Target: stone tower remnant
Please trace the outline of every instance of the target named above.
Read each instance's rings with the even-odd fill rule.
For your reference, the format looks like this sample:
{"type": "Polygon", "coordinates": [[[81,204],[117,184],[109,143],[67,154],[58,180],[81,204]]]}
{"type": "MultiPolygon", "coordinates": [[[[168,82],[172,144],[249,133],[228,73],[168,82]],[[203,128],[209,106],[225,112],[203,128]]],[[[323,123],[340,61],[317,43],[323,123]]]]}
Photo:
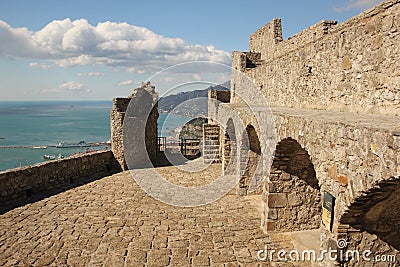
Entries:
{"type": "Polygon", "coordinates": [[[145,161],[148,157],[152,162],[156,159],[158,147],[157,146],[158,129],[157,125],[158,115],[158,93],[156,93],[155,88],[150,82],[143,82],[139,87],[133,90],[132,94],[125,98],[113,98],[113,107],[110,116],[111,140],[111,146],[115,157],[123,170],[127,170],[128,166],[126,160],[126,153],[123,149],[133,149],[132,153],[134,153],[137,161],[145,161]],[[128,133],[132,138],[128,141],[123,135],[128,133]],[[141,138],[141,133],[144,133],[144,138],[141,138]],[[124,147],[124,140],[127,142],[124,147]],[[127,119],[126,115],[129,115],[127,119]]]}

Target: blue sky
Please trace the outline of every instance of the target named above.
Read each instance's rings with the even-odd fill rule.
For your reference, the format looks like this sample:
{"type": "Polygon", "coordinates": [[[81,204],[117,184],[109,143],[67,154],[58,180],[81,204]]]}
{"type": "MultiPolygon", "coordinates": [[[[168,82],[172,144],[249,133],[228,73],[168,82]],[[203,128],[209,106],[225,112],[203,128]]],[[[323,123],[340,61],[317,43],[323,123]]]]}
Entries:
{"type": "MultiPolygon", "coordinates": [[[[250,34],[275,17],[282,18],[284,39],[324,19],[336,20],[341,22],[382,1],[376,0],[340,0],[268,1],[264,0],[236,1],[190,1],[126,1],[82,0],[78,1],[38,0],[0,0],[0,100],[29,100],[110,99],[114,97],[128,95],[132,89],[158,71],[174,64],[196,60],[212,61],[230,65],[230,54],[233,50],[244,51],[248,50],[248,39],[250,34]]],[[[163,84],[156,84],[161,94],[165,89],[163,84]]]]}

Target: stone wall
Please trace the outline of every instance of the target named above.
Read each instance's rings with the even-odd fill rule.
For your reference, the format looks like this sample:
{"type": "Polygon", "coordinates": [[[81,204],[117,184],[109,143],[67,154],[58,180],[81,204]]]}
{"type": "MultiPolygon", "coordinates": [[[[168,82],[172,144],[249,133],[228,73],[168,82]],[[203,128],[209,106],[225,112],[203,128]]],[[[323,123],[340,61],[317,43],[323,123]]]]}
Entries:
{"type": "MultiPolygon", "coordinates": [[[[325,249],[340,238],[344,237],[350,241],[355,233],[364,237],[369,236],[371,231],[367,231],[366,227],[341,221],[346,212],[350,210],[350,217],[355,218],[367,213],[372,206],[365,204],[365,199],[374,199],[376,205],[382,198],[377,197],[380,193],[369,190],[387,181],[393,185],[400,185],[400,121],[390,116],[357,114],[327,111],[283,108],[272,108],[277,142],[273,167],[267,178],[263,193],[264,209],[262,223],[265,231],[287,231],[317,228],[321,220],[321,212],[322,196],[324,192],[329,192],[336,200],[334,207],[333,225],[332,230],[322,226],[322,249],[325,249]],[[289,141],[297,146],[282,146],[282,141],[289,141]],[[351,227],[355,228],[353,232],[347,231],[351,227]],[[364,206],[366,210],[358,210],[364,206]]],[[[218,108],[217,121],[224,121],[223,117],[231,116],[235,125],[240,125],[240,120],[246,125],[257,125],[254,117],[248,107],[235,104],[221,104],[218,108]],[[240,119],[235,117],[231,108],[240,115],[240,119]]],[[[242,157],[242,153],[249,152],[238,149],[238,155],[232,158],[231,143],[223,147],[223,152],[228,154],[231,161],[242,157]]],[[[398,211],[398,205],[391,205],[389,212],[395,215],[398,211]]],[[[260,130],[265,130],[268,125],[262,125],[262,128],[254,127],[258,136],[262,136],[260,130]]],[[[260,146],[262,151],[266,149],[266,140],[260,139],[260,146]]],[[[376,239],[386,238],[386,233],[376,233],[376,239]]],[[[373,253],[385,251],[374,247],[373,253]]],[[[399,229],[391,227],[393,233],[399,229]]],[[[378,222],[383,218],[378,215],[378,222]]],[[[380,189],[383,193],[388,189],[380,189]]],[[[224,168],[229,163],[224,162],[224,168]]],[[[391,221],[398,222],[393,217],[391,221]]]]}
{"type": "Polygon", "coordinates": [[[111,147],[115,157],[121,166],[122,169],[125,170],[127,169],[126,163],[124,158],[123,149],[123,123],[125,116],[125,112],[129,104],[130,98],[113,98],[113,107],[110,113],[110,119],[111,141],[111,147]]]}
{"type": "Polygon", "coordinates": [[[400,57],[400,0],[391,0],[375,7],[343,23],[337,25],[331,21],[323,21],[282,42],[281,27],[280,19],[275,19],[254,33],[250,38],[250,52],[233,52],[232,57],[232,67],[243,72],[258,85],[271,106],[284,107],[339,110],[353,112],[400,115],[400,60],[395,60],[400,57]],[[256,64],[249,64],[256,54],[263,61],[256,64]]]}
{"type": "Polygon", "coordinates": [[[129,149],[134,156],[136,161],[146,161],[148,157],[152,161],[156,160],[158,152],[158,126],[157,122],[158,118],[158,95],[155,91],[155,87],[150,84],[150,82],[141,83],[141,86],[133,90],[132,94],[125,98],[113,98],[113,107],[110,114],[111,144],[112,150],[116,159],[124,171],[128,169],[126,161],[127,156],[123,149],[129,149]],[[124,135],[132,135],[128,143],[124,148],[124,135]],[[131,116],[125,122],[125,116],[127,113],[131,116]],[[141,151],[136,151],[136,149],[141,149],[141,151]],[[136,120],[134,123],[132,120],[136,120]]]}
{"type": "Polygon", "coordinates": [[[83,182],[92,178],[106,176],[118,170],[112,151],[103,151],[73,156],[63,159],[36,164],[28,167],[23,167],[0,172],[0,203],[14,199],[25,198],[37,193],[63,185],[79,182],[83,182]]]}
{"type": "Polygon", "coordinates": [[[217,122],[213,122],[213,118],[216,118],[216,114],[218,113],[218,107],[219,103],[229,103],[231,95],[230,96],[230,91],[216,90],[209,90],[208,93],[208,115],[209,121],[207,123],[212,124],[217,122]]]}
{"type": "Polygon", "coordinates": [[[348,113],[332,113],[328,111],[304,110],[298,110],[279,108],[273,108],[275,124],[277,131],[277,137],[279,141],[289,138],[296,140],[308,153],[315,170],[321,192],[329,192],[336,198],[334,231],[340,224],[339,219],[357,197],[362,196],[366,190],[373,187],[378,183],[400,175],[399,155],[400,151],[400,139],[398,135],[400,128],[400,121],[391,121],[395,125],[390,125],[391,119],[384,116],[372,115],[367,116],[348,113]]]}
{"type": "Polygon", "coordinates": [[[294,231],[316,229],[320,228],[321,218],[321,207],[322,205],[319,186],[314,167],[306,150],[305,150],[294,140],[290,138],[281,141],[278,145],[276,150],[272,168],[266,183],[263,194],[263,198],[265,203],[263,226],[266,232],[273,231],[294,231]]]}
{"type": "MultiPolygon", "coordinates": [[[[366,250],[372,251],[371,259],[377,256],[383,259],[395,256],[397,260],[395,262],[392,257],[387,262],[398,265],[400,264],[400,208],[398,204],[400,200],[400,188],[399,177],[393,178],[382,181],[378,183],[372,188],[366,191],[352,203],[340,220],[341,225],[340,238],[345,239],[348,243],[347,249],[362,252],[366,250]]],[[[348,258],[349,266],[358,266],[358,261],[354,258],[348,258]]],[[[376,262],[376,266],[383,266],[384,263],[376,262]]]]}
{"type": "MultiPolygon", "coordinates": [[[[261,194],[262,190],[261,187],[257,188],[253,188],[251,184],[251,180],[260,176],[259,169],[258,169],[261,158],[261,152],[260,141],[256,132],[256,129],[251,125],[247,125],[245,129],[242,134],[242,139],[240,145],[240,154],[243,155],[247,154],[247,157],[242,157],[239,159],[241,167],[242,172],[243,172],[239,180],[238,187],[238,194],[240,195],[261,194]]],[[[260,178],[262,179],[262,174],[260,178]]]]}
{"type": "MultiPolygon", "coordinates": [[[[399,163],[400,147],[400,139],[397,132],[400,128],[400,122],[393,121],[394,125],[387,124],[391,119],[384,116],[371,115],[367,116],[348,113],[331,113],[327,111],[298,110],[273,108],[278,140],[293,138],[309,153],[310,159],[314,166],[320,190],[320,196],[325,192],[329,192],[335,199],[332,230],[322,225],[321,249],[326,249],[336,243],[339,239],[344,238],[352,245],[348,248],[370,248],[375,255],[389,251],[398,254],[393,246],[389,248],[391,242],[385,245],[387,233],[374,232],[375,242],[368,241],[372,231],[366,225],[343,220],[346,212],[355,210],[349,213],[352,219],[361,218],[371,210],[371,206],[365,202],[370,199],[374,199],[374,205],[383,199],[377,196],[386,190],[384,188],[370,193],[372,188],[389,180],[396,185],[400,185],[400,167],[399,163]],[[360,243],[360,238],[364,238],[364,243],[360,243]],[[362,207],[362,211],[356,209],[362,207]]],[[[386,227],[381,224],[387,220],[382,217],[385,213],[380,213],[376,218],[376,227],[386,227]]],[[[395,217],[400,211],[395,204],[387,211],[395,217]]],[[[301,193],[303,187],[294,187],[292,192],[301,193]]],[[[269,197],[264,197],[265,206],[270,206],[269,197]]],[[[270,214],[266,213],[264,218],[265,222],[269,222],[270,214]]],[[[398,226],[389,228],[391,232],[398,232],[398,226]]],[[[303,209],[308,209],[309,205],[302,205],[303,209]]],[[[354,261],[352,266],[358,266],[354,261]]],[[[397,219],[391,219],[397,223],[397,219]]],[[[275,230],[279,230],[275,224],[275,230]]],[[[268,229],[266,224],[264,229],[268,229]]]]}
{"type": "MultiPolygon", "coordinates": [[[[336,248],[336,240],[345,239],[351,249],[370,249],[374,254],[385,253],[399,254],[399,213],[398,196],[400,185],[400,49],[400,0],[389,0],[341,24],[331,21],[322,21],[283,42],[281,20],[274,19],[250,36],[250,52],[232,52],[232,65],[235,70],[232,74],[230,102],[216,105],[209,116],[216,117],[215,121],[224,122],[230,117],[240,132],[236,132],[239,148],[242,144],[243,129],[236,125],[253,125],[260,140],[263,173],[267,179],[263,189],[263,210],[262,226],[267,231],[288,231],[317,228],[321,229],[321,249],[336,248]],[[324,213],[324,223],[320,224],[323,196],[332,197],[334,202],[331,222],[328,226],[329,213],[324,213]],[[272,170],[268,169],[267,160],[270,156],[271,138],[277,142],[272,170]],[[268,112],[263,96],[271,108],[272,116],[268,112]],[[274,128],[275,136],[265,129],[274,128]],[[256,90],[252,89],[249,80],[256,85],[256,90]],[[274,121],[268,121],[272,117],[274,121]]],[[[241,159],[247,155],[249,149],[238,149],[236,158],[241,159]]],[[[351,260],[345,264],[356,266],[364,263],[351,260]]],[[[231,149],[231,144],[228,139],[223,149],[231,149]]],[[[226,160],[233,160],[228,150],[226,160]]],[[[323,264],[333,266],[336,262],[323,264]]]]}

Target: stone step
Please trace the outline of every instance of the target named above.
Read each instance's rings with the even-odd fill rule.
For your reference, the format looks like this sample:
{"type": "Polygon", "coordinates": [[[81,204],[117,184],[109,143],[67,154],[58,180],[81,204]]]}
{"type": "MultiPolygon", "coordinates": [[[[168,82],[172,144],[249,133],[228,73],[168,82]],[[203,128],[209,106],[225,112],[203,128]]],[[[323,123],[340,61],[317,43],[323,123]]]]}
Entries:
{"type": "Polygon", "coordinates": [[[204,136],[219,136],[219,133],[209,132],[204,132],[204,136]]]}
{"type": "Polygon", "coordinates": [[[207,140],[219,140],[219,136],[205,136],[204,139],[207,140]]]}
{"type": "Polygon", "coordinates": [[[202,147],[206,150],[214,150],[219,151],[219,145],[205,145],[202,147]]]}
{"type": "Polygon", "coordinates": [[[219,152],[220,142],[220,128],[218,125],[204,124],[203,127],[203,154],[204,162],[206,163],[221,162],[219,158],[220,158],[219,152]]]}
{"type": "Polygon", "coordinates": [[[204,157],[209,157],[207,158],[214,157],[220,157],[218,153],[203,153],[204,157]]]}
{"type": "Polygon", "coordinates": [[[211,131],[205,130],[207,131],[203,131],[207,134],[215,134],[219,135],[219,131],[211,131]]]}

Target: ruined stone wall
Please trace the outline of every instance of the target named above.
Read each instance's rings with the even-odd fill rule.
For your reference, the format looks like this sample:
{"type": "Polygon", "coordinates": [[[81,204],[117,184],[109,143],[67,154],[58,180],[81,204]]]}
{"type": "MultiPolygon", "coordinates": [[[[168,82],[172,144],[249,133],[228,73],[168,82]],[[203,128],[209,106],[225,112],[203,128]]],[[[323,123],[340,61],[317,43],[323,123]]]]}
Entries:
{"type": "Polygon", "coordinates": [[[254,33],[250,39],[250,53],[233,52],[232,57],[232,68],[242,71],[257,84],[271,106],[319,109],[327,109],[366,113],[400,115],[400,46],[400,0],[391,0],[375,7],[337,26],[333,21],[323,21],[282,42],[280,19],[275,19],[254,33]],[[262,61],[255,64],[249,64],[258,53],[262,61]]]}
{"type": "Polygon", "coordinates": [[[130,98],[113,98],[113,107],[110,113],[110,119],[111,141],[111,147],[115,157],[121,166],[122,169],[125,170],[127,169],[123,151],[123,123],[125,115],[126,110],[129,104],[130,98]]]}
{"type": "Polygon", "coordinates": [[[213,119],[215,119],[218,112],[218,107],[219,103],[226,103],[230,102],[230,91],[216,90],[209,90],[208,93],[208,112],[209,124],[214,124],[213,119]]]}
{"type": "Polygon", "coordinates": [[[260,59],[267,60],[273,58],[276,50],[279,43],[283,41],[282,36],[282,32],[281,19],[275,18],[259,29],[250,36],[250,52],[256,52],[260,53],[260,59]]]}
{"type": "Polygon", "coordinates": [[[256,129],[251,125],[247,125],[245,131],[244,130],[241,137],[240,150],[240,154],[243,155],[247,154],[247,157],[240,157],[239,162],[240,160],[241,169],[243,172],[239,180],[238,185],[238,195],[262,194],[262,187],[255,188],[251,186],[251,181],[255,179],[262,179],[263,177],[260,171],[260,161],[262,156],[261,153],[260,141],[256,132],[256,129]]]}
{"type": "Polygon", "coordinates": [[[63,185],[89,180],[95,177],[100,177],[109,175],[113,172],[118,171],[118,167],[111,151],[102,151],[81,155],[73,156],[63,159],[36,164],[28,167],[23,167],[0,172],[0,202],[4,202],[13,199],[24,198],[37,193],[63,185]]]}
{"type": "Polygon", "coordinates": [[[148,120],[146,124],[146,146],[147,152],[151,160],[153,160],[153,161],[157,158],[159,150],[158,143],[158,123],[157,125],[159,115],[158,110],[158,106],[156,103],[155,105],[151,112],[148,120]]]}
{"type": "Polygon", "coordinates": [[[140,142],[144,141],[144,144],[129,144],[129,148],[147,150],[135,155],[136,159],[143,158],[144,162],[148,158],[153,161],[156,160],[158,152],[158,123],[158,95],[155,91],[155,87],[150,84],[150,82],[144,82],[138,88],[134,89],[131,95],[125,98],[113,98],[113,107],[110,113],[111,143],[112,150],[116,159],[123,170],[127,170],[128,168],[124,151],[124,122],[127,111],[138,121],[136,125],[130,119],[129,126],[132,129],[125,129],[127,131],[133,135],[137,132],[136,138],[130,140],[130,142],[140,142]]]}

